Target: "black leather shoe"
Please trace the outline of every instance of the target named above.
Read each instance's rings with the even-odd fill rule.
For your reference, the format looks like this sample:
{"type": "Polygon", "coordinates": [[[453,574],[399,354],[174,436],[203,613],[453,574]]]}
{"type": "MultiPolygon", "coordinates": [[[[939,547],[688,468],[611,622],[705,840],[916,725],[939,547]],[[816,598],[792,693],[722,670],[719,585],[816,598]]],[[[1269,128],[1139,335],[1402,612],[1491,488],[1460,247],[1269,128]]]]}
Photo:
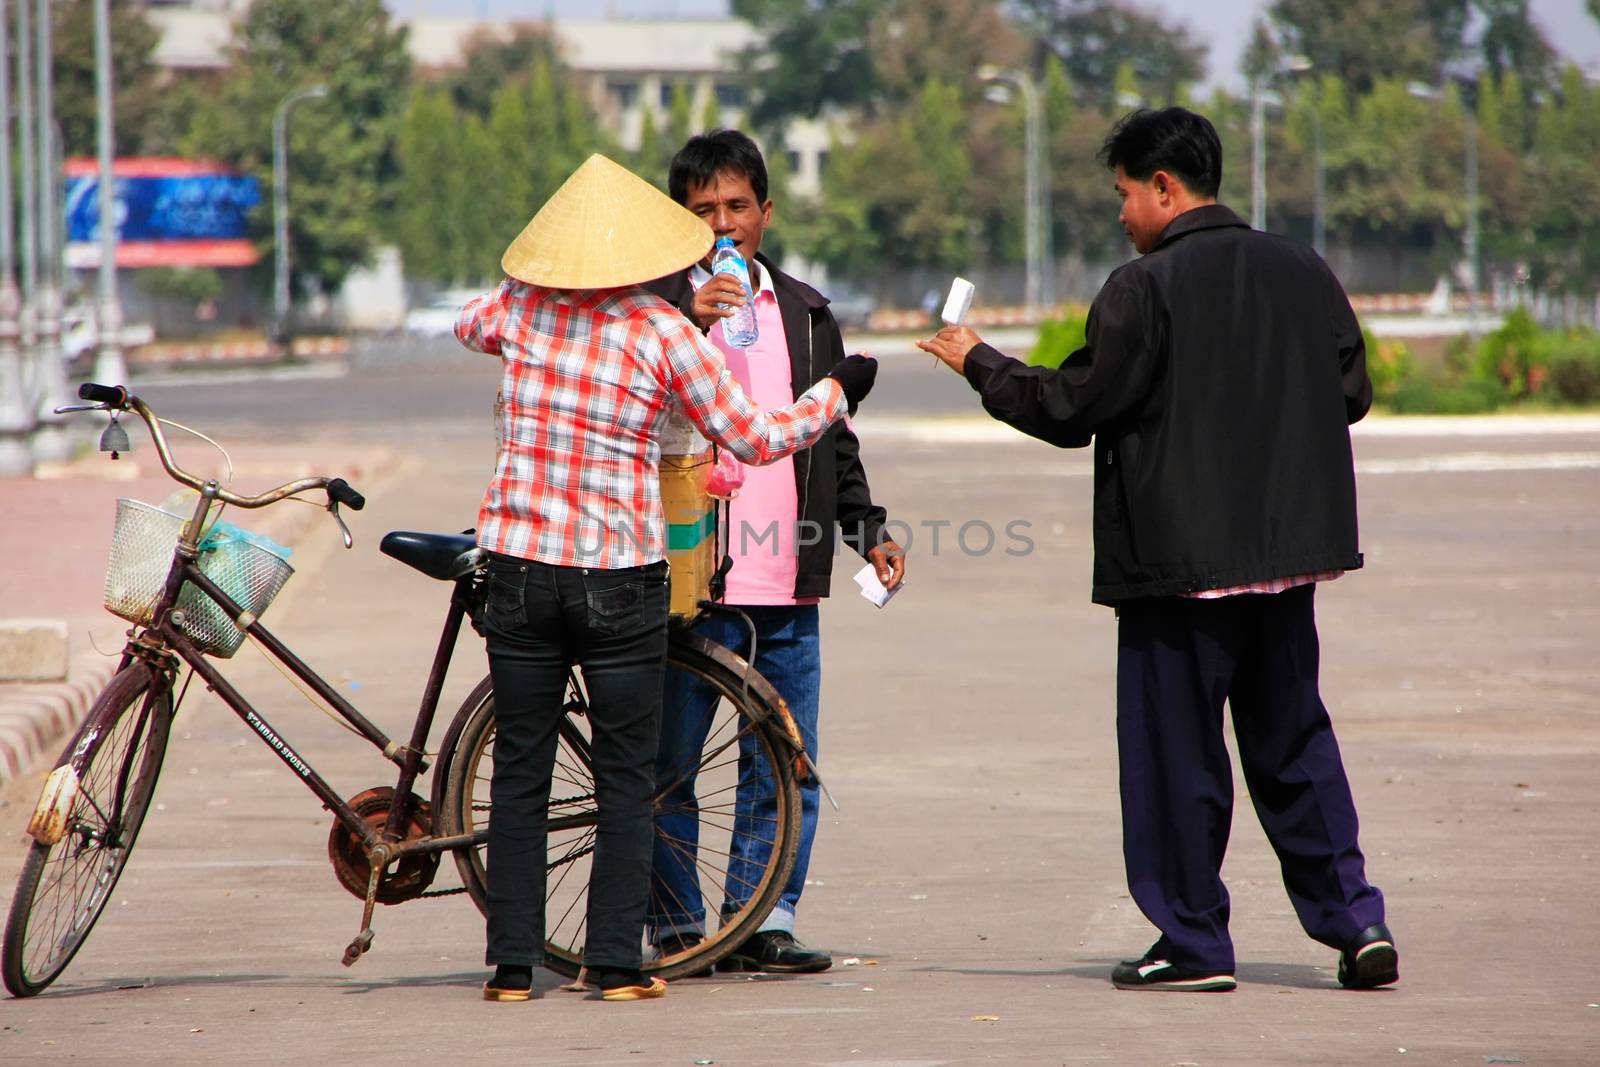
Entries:
{"type": "Polygon", "coordinates": [[[717,964],[718,971],[730,972],[811,973],[825,971],[831,967],[832,959],[827,951],[803,947],[788,931],[761,931],[749,938],[729,955],[717,964]]]}
{"type": "Polygon", "coordinates": [[[1361,932],[1352,943],[1341,952],[1337,975],[1339,983],[1347,989],[1368,989],[1390,984],[1398,980],[1398,955],[1392,935],[1385,923],[1378,923],[1361,932]]]}
{"type": "MultiPolygon", "coordinates": [[[[667,935],[656,945],[662,959],[688,951],[701,944],[703,938],[698,933],[684,932],[686,933],[667,935]]],[[[701,969],[689,972],[680,977],[684,978],[708,978],[713,976],[713,967],[708,965],[701,969]]]]}

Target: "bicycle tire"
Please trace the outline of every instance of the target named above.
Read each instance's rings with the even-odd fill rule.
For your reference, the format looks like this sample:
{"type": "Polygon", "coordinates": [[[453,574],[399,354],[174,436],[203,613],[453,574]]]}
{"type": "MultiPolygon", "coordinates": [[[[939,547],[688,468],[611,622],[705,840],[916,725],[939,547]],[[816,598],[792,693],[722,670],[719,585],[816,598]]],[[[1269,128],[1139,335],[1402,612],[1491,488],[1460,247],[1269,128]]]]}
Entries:
{"type": "Polygon", "coordinates": [[[17,998],[38,995],[62,973],[83,944],[110,897],[131,853],[149,806],[168,741],[173,711],[170,679],[141,663],[121,669],[102,691],[55,766],[74,768],[78,786],[65,817],[65,832],[53,845],[33,841],[21,872],[5,929],[0,964],[6,989],[17,998]]]}
{"type": "MultiPolygon", "coordinates": [[[[772,911],[793,868],[800,844],[801,800],[794,767],[794,754],[770,699],[760,691],[771,687],[752,672],[755,683],[747,686],[740,672],[690,644],[674,640],[669,646],[667,666],[699,676],[717,692],[713,723],[696,768],[698,798],[722,797],[715,803],[699,802],[699,845],[694,857],[704,912],[720,915],[720,925],[698,944],[669,956],[646,954],[642,970],[669,979],[701,971],[735,950],[772,911]],[[724,910],[723,889],[733,845],[733,792],[739,778],[751,772],[738,758],[739,736],[747,736],[772,772],[770,795],[762,794],[776,809],[769,860],[742,906],[724,910]]],[[[575,677],[568,688],[569,711],[560,726],[550,809],[546,899],[546,966],[564,976],[575,977],[581,969],[589,855],[596,823],[583,690],[575,677]]],[[[475,832],[487,826],[494,722],[493,686],[487,677],[465,701],[449,734],[458,740],[439,759],[450,768],[442,811],[445,833],[475,832]]],[[[463,882],[480,911],[488,913],[483,845],[455,850],[455,860],[463,882]]],[[[659,836],[663,796],[673,783],[666,783],[653,800],[659,836]]]]}

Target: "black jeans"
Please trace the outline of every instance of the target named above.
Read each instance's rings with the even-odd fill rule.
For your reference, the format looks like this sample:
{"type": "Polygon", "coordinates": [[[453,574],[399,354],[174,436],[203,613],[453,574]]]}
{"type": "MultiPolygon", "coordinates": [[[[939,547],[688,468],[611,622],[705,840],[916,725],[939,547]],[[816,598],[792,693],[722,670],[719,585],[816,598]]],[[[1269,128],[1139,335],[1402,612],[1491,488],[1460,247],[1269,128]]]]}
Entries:
{"type": "Polygon", "coordinates": [[[487,963],[539,966],[544,959],[547,815],[567,675],[571,664],[581,665],[588,694],[598,821],[587,904],[585,963],[591,967],[638,969],[651,865],[652,830],[651,809],[667,638],[668,568],[665,561],[619,571],[559,566],[494,554],[489,566],[484,630],[495,694],[496,730],[487,857],[487,963]]]}

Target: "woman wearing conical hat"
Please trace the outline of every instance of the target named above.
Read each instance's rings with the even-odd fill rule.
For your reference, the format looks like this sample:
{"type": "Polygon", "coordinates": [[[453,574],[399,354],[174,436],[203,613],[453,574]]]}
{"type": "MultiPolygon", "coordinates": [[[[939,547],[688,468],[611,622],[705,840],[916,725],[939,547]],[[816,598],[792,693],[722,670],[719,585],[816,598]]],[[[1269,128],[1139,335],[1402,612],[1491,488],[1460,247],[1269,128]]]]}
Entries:
{"type": "Polygon", "coordinates": [[[581,664],[587,686],[599,820],[589,890],[584,967],[606,1000],[634,1000],[664,995],[666,983],[641,975],[641,947],[653,835],[650,810],[667,634],[668,578],[657,468],[669,403],[745,464],[767,464],[813,444],[870,390],[877,364],[851,356],[786,409],[764,412],[750,403],[712,345],[669,304],[640,286],[705,258],[714,238],[706,223],[603,155],[593,155],[545,204],[508,248],[501,263],[508,279],[462,308],[455,334],[466,347],[502,358],[501,439],[495,473],[481,501],[477,538],[490,557],[484,629],[496,698],[497,729],[487,856],[487,962],[497,968],[483,995],[498,1002],[529,999],[532,968],[543,964],[547,808],[568,669],[581,664]]]}

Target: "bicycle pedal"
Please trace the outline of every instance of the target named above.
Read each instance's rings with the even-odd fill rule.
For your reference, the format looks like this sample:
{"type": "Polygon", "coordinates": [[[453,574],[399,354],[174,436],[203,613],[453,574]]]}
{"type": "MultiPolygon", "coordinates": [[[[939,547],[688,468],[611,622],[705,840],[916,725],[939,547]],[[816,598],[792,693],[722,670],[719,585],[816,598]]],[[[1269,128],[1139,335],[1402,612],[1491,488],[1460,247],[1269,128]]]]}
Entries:
{"type": "Polygon", "coordinates": [[[370,928],[364,930],[346,946],[342,962],[344,966],[351,967],[366,952],[370,950],[374,937],[374,931],[370,928]]]}

